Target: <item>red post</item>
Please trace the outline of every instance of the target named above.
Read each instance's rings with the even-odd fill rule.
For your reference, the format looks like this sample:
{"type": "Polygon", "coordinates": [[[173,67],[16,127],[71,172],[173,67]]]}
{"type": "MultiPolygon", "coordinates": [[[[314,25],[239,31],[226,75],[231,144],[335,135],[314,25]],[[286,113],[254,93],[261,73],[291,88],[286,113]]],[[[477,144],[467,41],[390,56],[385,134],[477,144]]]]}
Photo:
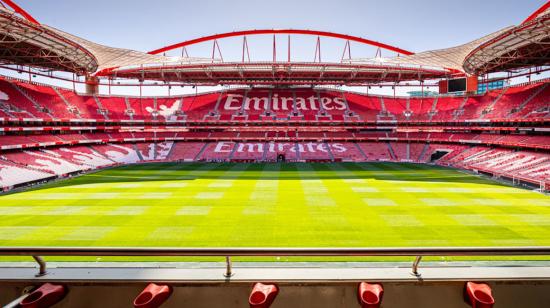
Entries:
{"type": "Polygon", "coordinates": [[[136,308],[156,308],[161,306],[170,296],[173,290],[171,286],[167,285],[159,285],[151,283],[134,299],[133,306],[136,308]]]}
{"type": "Polygon", "coordinates": [[[495,303],[490,286],[484,283],[467,282],[465,286],[465,298],[466,302],[474,308],[492,308],[495,303]]]}
{"type": "Polygon", "coordinates": [[[384,291],[381,284],[370,284],[366,282],[360,282],[358,289],[358,297],[360,304],[362,308],[378,308],[381,304],[384,291]]]}
{"type": "Polygon", "coordinates": [[[61,301],[65,297],[68,292],[68,290],[65,286],[48,283],[46,283],[41,286],[32,292],[26,297],[22,300],[19,306],[22,308],[45,308],[50,307],[61,301]]]}
{"type": "Polygon", "coordinates": [[[249,297],[249,302],[250,308],[267,308],[271,306],[279,292],[279,288],[273,284],[268,284],[256,283],[253,288],[249,297]]]}

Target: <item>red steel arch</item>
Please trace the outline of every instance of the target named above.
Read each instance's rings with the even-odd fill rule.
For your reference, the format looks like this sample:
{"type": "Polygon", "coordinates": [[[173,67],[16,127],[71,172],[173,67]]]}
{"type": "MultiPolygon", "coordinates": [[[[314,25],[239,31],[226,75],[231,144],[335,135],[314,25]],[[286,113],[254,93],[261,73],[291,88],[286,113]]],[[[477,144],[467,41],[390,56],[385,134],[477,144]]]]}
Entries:
{"type": "Polygon", "coordinates": [[[550,8],[550,1],[548,1],[537,10],[529,16],[526,20],[521,23],[524,24],[536,18],[542,13],[548,9],[550,8]]]}
{"type": "Polygon", "coordinates": [[[175,49],[200,43],[224,38],[241,36],[252,35],[279,34],[296,34],[320,36],[343,39],[373,46],[405,55],[411,55],[415,53],[397,47],[371,40],[355,36],[323,31],[293,29],[262,29],[258,30],[245,30],[212,35],[186,41],[163,47],[149,52],[149,54],[160,54],[175,49]]]}
{"type": "Polygon", "coordinates": [[[11,0],[2,0],[2,2],[3,2],[10,7],[16,12],[23,16],[24,18],[33,23],[39,25],[40,23],[31,15],[11,0]]]}

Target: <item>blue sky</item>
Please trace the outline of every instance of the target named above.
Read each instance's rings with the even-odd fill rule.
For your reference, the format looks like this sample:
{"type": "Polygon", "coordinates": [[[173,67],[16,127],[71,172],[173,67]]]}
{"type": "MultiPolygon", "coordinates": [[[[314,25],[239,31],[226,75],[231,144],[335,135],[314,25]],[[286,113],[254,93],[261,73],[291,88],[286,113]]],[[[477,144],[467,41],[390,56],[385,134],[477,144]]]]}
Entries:
{"type": "Polygon", "coordinates": [[[452,46],[469,41],[507,26],[519,23],[543,4],[545,0],[389,0],[341,0],[337,1],[311,0],[246,1],[242,0],[197,0],[193,1],[169,0],[146,1],[140,0],[98,0],[92,1],[72,0],[25,1],[18,0],[19,4],[41,22],[100,43],[146,51],[175,42],[215,33],[258,28],[300,28],[322,30],[351,34],[385,42],[415,51],[452,46]]]}
{"type": "MultiPolygon", "coordinates": [[[[465,43],[505,27],[518,24],[543,4],[545,0],[387,0],[341,0],[337,1],[311,0],[246,1],[242,0],[225,1],[221,0],[160,0],[154,1],[132,0],[98,0],[92,1],[68,0],[28,1],[18,0],[18,4],[41,22],[98,43],[143,51],[147,51],[178,42],[212,34],[246,29],[279,28],[312,29],[351,34],[394,45],[414,52],[449,47],[465,43]]],[[[296,41],[293,45],[293,55],[310,59],[314,53],[314,39],[310,38],[311,42],[296,41]]],[[[270,55],[270,38],[259,38],[251,42],[251,51],[255,57],[270,55]]],[[[221,41],[223,57],[237,56],[241,49],[240,41],[221,41]]],[[[325,40],[322,49],[326,54],[341,55],[344,41],[325,40]]],[[[191,56],[209,56],[211,45],[190,48],[191,56]]],[[[372,51],[359,50],[354,46],[352,56],[373,56],[372,51]]],[[[278,38],[279,48],[286,48],[286,38],[278,38]]]]}

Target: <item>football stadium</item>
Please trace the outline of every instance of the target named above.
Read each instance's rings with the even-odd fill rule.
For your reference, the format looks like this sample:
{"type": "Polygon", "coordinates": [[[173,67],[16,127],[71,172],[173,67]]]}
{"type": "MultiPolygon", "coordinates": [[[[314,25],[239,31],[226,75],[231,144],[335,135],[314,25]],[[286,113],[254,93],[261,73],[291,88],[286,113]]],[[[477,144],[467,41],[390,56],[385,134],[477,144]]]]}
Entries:
{"type": "MultiPolygon", "coordinates": [[[[109,46],[52,26],[31,12],[34,4],[0,0],[0,304],[4,307],[260,307],[435,307],[550,307],[550,2],[535,1],[520,22],[491,33],[480,30],[476,39],[450,47],[443,41],[438,49],[414,52],[379,40],[376,32],[350,28],[347,32],[292,28],[244,29],[205,35],[174,42],[170,33],[155,35],[142,51],[109,46]]],[[[100,23],[93,23],[86,31],[104,33],[100,23]]],[[[517,2],[512,6],[524,10],[527,4],[517,2]]]]}

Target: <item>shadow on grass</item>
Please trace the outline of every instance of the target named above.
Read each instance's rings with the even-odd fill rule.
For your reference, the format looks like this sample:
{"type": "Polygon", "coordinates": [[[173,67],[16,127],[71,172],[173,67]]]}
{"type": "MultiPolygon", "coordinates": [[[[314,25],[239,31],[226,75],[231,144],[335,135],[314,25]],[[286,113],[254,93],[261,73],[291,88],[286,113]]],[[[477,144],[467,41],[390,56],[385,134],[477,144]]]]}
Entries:
{"type": "Polygon", "coordinates": [[[324,180],[336,179],[347,180],[372,179],[382,181],[436,182],[445,183],[491,184],[498,186],[509,186],[489,179],[464,173],[452,168],[437,166],[406,163],[380,162],[369,162],[367,163],[283,163],[279,164],[269,163],[158,163],[135,165],[129,165],[100,171],[48,184],[31,189],[35,191],[45,189],[79,185],[130,182],[183,181],[191,181],[197,179],[224,180],[324,180]]]}

